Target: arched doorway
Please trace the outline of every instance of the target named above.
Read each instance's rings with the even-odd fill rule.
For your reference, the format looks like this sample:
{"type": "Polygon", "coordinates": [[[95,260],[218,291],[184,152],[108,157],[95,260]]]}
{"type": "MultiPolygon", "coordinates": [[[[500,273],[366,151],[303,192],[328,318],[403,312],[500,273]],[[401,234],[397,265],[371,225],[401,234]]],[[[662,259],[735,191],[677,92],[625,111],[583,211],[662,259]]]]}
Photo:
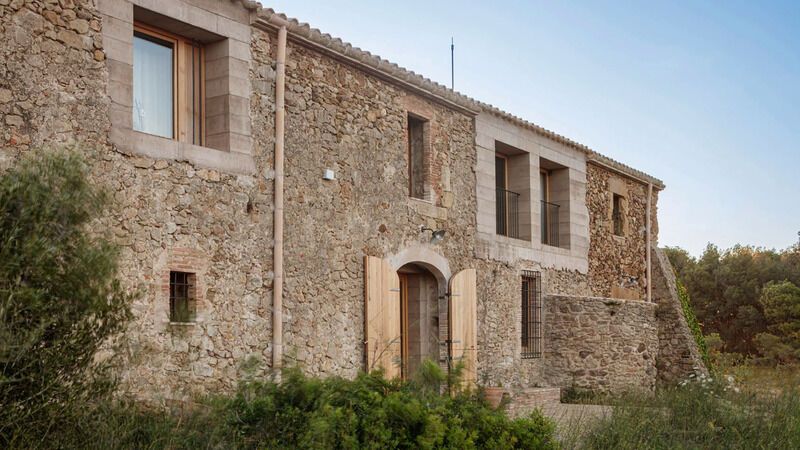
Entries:
{"type": "Polygon", "coordinates": [[[407,263],[397,270],[400,283],[401,323],[401,359],[402,363],[401,372],[402,377],[407,379],[417,373],[423,361],[430,360],[438,364],[442,357],[440,344],[442,337],[440,323],[444,321],[442,316],[446,314],[445,291],[438,281],[436,277],[425,265],[418,263],[407,263]]]}
{"type": "Polygon", "coordinates": [[[397,264],[398,257],[384,258],[365,255],[364,357],[366,371],[381,369],[387,378],[411,376],[426,358],[442,363],[464,365],[464,382],[473,383],[477,380],[477,296],[475,269],[466,268],[451,276],[447,265],[436,264],[436,259],[430,260],[408,258],[412,252],[404,252],[402,262],[397,264]]]}

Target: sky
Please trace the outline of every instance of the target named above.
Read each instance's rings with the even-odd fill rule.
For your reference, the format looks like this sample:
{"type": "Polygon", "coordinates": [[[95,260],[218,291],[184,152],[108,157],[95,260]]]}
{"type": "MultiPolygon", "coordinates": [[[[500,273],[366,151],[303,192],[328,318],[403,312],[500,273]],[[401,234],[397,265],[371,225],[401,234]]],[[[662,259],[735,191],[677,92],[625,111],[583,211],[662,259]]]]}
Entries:
{"type": "Polygon", "coordinates": [[[450,39],[455,41],[455,90],[526,119],[663,180],[667,187],[659,196],[659,245],[679,246],[698,256],[710,241],[723,249],[739,244],[781,249],[797,243],[800,223],[800,1],[776,2],[728,1],[723,2],[531,1],[458,2],[454,1],[262,0],[265,5],[443,84],[450,85],[450,39]]]}

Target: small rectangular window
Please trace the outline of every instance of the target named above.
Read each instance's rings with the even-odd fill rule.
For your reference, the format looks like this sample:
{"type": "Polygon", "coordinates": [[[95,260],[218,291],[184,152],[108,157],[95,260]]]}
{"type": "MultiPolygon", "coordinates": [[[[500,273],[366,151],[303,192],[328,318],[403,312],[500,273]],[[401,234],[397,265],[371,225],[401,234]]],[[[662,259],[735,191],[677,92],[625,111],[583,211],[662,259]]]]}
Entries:
{"type": "Polygon", "coordinates": [[[133,130],[203,146],[204,136],[204,54],[203,47],[193,41],[138,23],[134,26],[133,51],[133,130]]]}
{"type": "Polygon", "coordinates": [[[170,322],[182,323],[193,322],[196,317],[196,274],[176,271],[170,271],[170,322]]]}
{"type": "Polygon", "coordinates": [[[540,272],[528,271],[523,271],[521,293],[522,320],[521,327],[522,355],[522,359],[539,358],[542,356],[542,306],[541,277],[540,272]]]}
{"type": "Polygon", "coordinates": [[[426,198],[426,178],[425,170],[426,162],[425,131],[426,121],[409,115],[407,132],[408,136],[409,179],[409,195],[415,198],[422,199],[426,198]]]}
{"type": "Polygon", "coordinates": [[[613,233],[618,236],[623,236],[624,232],[624,220],[623,207],[624,197],[617,194],[613,194],[612,214],[613,228],[613,233]]]}

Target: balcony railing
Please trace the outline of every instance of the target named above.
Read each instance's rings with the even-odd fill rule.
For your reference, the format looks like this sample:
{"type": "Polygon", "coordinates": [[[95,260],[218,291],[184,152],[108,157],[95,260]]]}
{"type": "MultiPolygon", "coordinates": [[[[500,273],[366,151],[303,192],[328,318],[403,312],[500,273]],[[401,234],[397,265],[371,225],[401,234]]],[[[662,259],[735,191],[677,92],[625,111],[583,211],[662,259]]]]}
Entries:
{"type": "Polygon", "coordinates": [[[498,188],[496,191],[496,230],[497,234],[519,239],[519,211],[518,206],[520,194],[503,189],[498,188]]]}
{"type": "Polygon", "coordinates": [[[541,200],[541,235],[543,244],[558,247],[559,245],[559,236],[560,232],[559,227],[559,205],[541,200]]]}

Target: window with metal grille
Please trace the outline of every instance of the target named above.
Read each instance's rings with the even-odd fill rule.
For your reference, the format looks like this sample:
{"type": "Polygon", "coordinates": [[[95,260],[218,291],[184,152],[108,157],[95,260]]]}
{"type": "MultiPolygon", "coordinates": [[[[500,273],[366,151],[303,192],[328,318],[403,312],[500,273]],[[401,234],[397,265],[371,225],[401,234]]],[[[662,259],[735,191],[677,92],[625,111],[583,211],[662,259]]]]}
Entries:
{"type": "Polygon", "coordinates": [[[540,358],[542,354],[542,305],[541,276],[540,272],[530,271],[523,271],[521,289],[522,325],[521,339],[522,345],[522,351],[521,355],[523,359],[534,358],[540,358]]]}
{"type": "Polygon", "coordinates": [[[195,274],[191,273],[175,271],[170,271],[170,321],[179,323],[194,322],[196,315],[196,307],[195,296],[196,288],[195,284],[196,278],[195,274]]]}

